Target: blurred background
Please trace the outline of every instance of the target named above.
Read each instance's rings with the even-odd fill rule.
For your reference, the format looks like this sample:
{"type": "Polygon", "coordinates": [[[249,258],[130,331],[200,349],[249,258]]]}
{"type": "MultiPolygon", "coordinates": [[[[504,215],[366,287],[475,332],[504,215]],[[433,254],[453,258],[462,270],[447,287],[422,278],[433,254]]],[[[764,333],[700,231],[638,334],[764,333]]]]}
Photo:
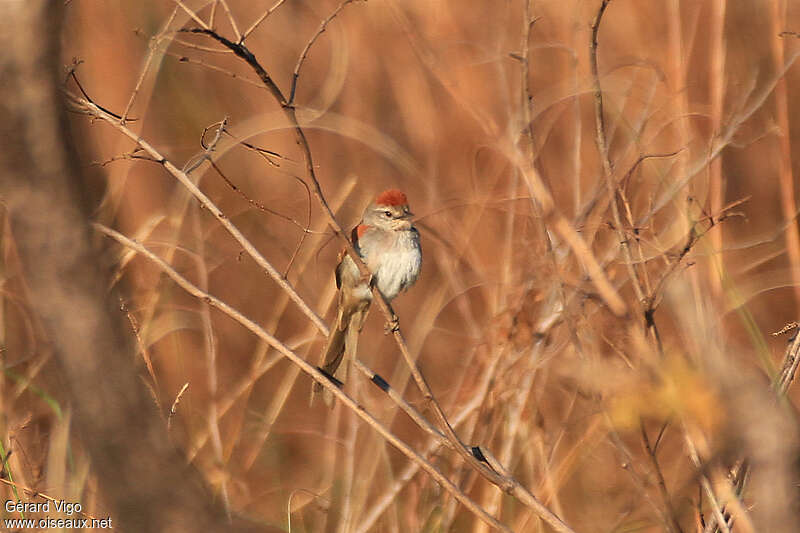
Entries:
{"type": "MultiPolygon", "coordinates": [[[[426,1],[372,0],[346,4],[313,44],[299,73],[295,101],[323,192],[343,228],[352,228],[377,192],[396,187],[406,191],[422,235],[424,267],[416,286],[393,303],[412,354],[463,441],[484,447],[576,531],[702,531],[712,515],[711,492],[743,531],[793,531],[797,510],[797,393],[777,402],[773,389],[792,335],[772,336],[796,318],[800,293],[800,247],[796,221],[798,101],[800,5],[779,0],[611,1],[598,32],[598,63],[618,219],[614,217],[597,142],[590,41],[600,0],[426,1]],[[587,245],[628,307],[625,317],[613,314],[555,223],[565,219],[587,245]],[[552,194],[554,208],[544,216],[531,180],[535,174],[552,194]],[[745,457],[753,469],[741,495],[735,490],[745,457]]],[[[174,440],[233,514],[290,531],[486,531],[486,526],[348,410],[307,404],[312,379],[234,321],[185,293],[146,260],[99,238],[123,299],[120,309],[136,338],[143,386],[149,387],[174,440]]],[[[308,188],[303,156],[276,100],[244,62],[209,37],[177,31],[198,26],[190,12],[231,40],[247,31],[245,43],[286,96],[303,49],[339,1],[70,2],[64,7],[63,60],[95,103],[131,119],[127,124],[179,168],[195,161],[224,118],[227,132],[212,159],[191,171],[194,181],[327,322],[334,314],[337,243],[308,188]]],[[[194,283],[241,311],[315,365],[325,339],[303,313],[177,181],[112,127],[76,114],[72,123],[97,220],[141,241],[194,283]]],[[[75,501],[99,516],[106,510],[88,462],[70,435],[69,415],[49,351],[26,306],[25,273],[15,269],[12,238],[4,239],[0,438],[15,482],[75,501]]],[[[513,531],[549,531],[530,510],[485,481],[453,454],[441,449],[353,368],[345,386],[366,408],[513,531]]],[[[426,405],[374,308],[359,343],[359,358],[425,413],[426,405]]],[[[67,91],[81,91],[70,77],[67,91]]]]}

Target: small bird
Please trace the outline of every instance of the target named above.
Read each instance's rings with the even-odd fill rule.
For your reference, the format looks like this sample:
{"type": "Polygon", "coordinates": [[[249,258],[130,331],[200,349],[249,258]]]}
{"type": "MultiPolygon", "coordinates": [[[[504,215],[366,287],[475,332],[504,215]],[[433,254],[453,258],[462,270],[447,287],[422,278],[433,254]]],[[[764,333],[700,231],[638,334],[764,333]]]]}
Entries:
{"type": "MultiPolygon", "coordinates": [[[[383,192],[366,208],[360,224],[352,230],[351,240],[355,249],[361,256],[372,275],[370,279],[364,279],[353,260],[346,252],[342,252],[335,276],[337,288],[339,289],[337,318],[331,328],[320,369],[332,377],[346,355],[349,359],[355,356],[359,334],[365,321],[372,298],[371,286],[375,285],[386,300],[391,301],[400,293],[414,284],[420,272],[422,259],[419,232],[413,225],[406,195],[401,190],[391,189],[383,192]]],[[[311,399],[322,389],[322,385],[314,382],[311,399]]],[[[332,406],[332,399],[326,396],[326,403],[332,406]]],[[[394,317],[390,327],[396,327],[396,317],[394,317]]]]}

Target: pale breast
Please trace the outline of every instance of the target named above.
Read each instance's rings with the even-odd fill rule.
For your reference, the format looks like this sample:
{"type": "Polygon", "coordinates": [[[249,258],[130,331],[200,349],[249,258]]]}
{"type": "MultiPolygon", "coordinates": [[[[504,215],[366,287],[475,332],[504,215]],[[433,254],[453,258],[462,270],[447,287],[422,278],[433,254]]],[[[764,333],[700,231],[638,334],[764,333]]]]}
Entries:
{"type": "Polygon", "coordinates": [[[377,267],[374,271],[375,281],[380,292],[389,300],[393,299],[402,291],[413,285],[419,275],[421,267],[421,251],[418,231],[413,230],[400,232],[393,246],[388,247],[382,255],[382,260],[378,262],[377,267]]]}

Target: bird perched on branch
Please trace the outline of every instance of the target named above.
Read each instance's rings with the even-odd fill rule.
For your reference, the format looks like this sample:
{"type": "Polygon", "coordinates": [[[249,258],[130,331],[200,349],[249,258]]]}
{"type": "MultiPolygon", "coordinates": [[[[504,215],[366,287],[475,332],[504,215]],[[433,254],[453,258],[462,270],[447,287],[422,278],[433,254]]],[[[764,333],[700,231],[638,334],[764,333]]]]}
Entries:
{"type": "MultiPolygon", "coordinates": [[[[336,285],[339,290],[337,318],[331,327],[320,369],[332,377],[345,357],[351,358],[355,356],[359,334],[365,321],[372,298],[372,285],[376,286],[385,299],[390,302],[401,292],[409,288],[418,278],[422,259],[419,234],[411,219],[413,215],[409,208],[406,195],[401,190],[391,189],[383,192],[366,208],[361,222],[351,233],[352,243],[371,273],[371,279],[363,277],[349,253],[342,252],[336,271],[336,285]]],[[[311,401],[322,388],[321,384],[314,382],[311,401]]],[[[326,403],[332,406],[332,399],[325,396],[326,403]]]]}

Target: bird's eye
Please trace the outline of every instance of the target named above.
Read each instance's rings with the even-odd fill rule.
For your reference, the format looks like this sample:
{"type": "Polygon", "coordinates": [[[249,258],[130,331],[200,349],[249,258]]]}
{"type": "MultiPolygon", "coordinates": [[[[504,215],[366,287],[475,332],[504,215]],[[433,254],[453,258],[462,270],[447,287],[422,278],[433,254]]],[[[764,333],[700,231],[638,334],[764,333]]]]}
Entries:
{"type": "Polygon", "coordinates": [[[383,214],[388,218],[390,218],[392,216],[392,212],[387,210],[386,212],[385,210],[383,214]]]}

